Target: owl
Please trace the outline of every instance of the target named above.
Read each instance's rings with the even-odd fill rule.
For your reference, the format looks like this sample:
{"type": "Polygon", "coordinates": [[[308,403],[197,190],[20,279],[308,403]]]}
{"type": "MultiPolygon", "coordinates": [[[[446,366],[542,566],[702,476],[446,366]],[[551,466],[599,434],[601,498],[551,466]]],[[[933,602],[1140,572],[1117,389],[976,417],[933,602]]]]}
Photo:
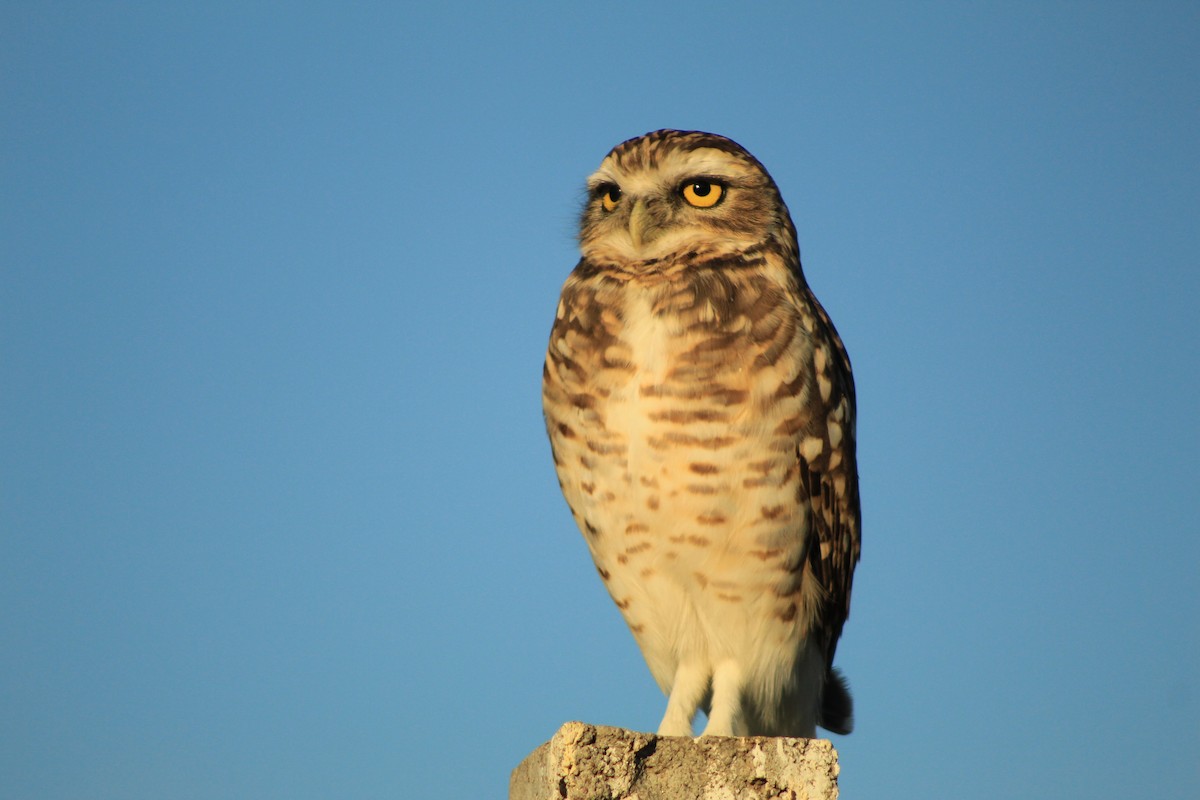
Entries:
{"type": "Polygon", "coordinates": [[[708,715],[702,735],[814,737],[816,726],[846,734],[853,728],[852,698],[832,659],[849,610],[852,576],[860,551],[860,511],[855,448],[855,392],[847,353],[830,319],[805,282],[793,222],[773,178],[751,154],[728,138],[704,132],[659,130],[614,147],[589,179],[579,234],[581,259],[564,283],[542,373],[544,413],[559,484],[600,575],[668,700],[659,735],[692,736],[697,710],[708,715]]]}

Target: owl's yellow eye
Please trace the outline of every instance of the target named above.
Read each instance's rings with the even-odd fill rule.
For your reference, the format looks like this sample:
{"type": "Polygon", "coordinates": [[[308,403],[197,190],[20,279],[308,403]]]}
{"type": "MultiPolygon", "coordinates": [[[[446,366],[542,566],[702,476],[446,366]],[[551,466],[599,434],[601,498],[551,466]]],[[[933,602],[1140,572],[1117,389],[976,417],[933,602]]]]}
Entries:
{"type": "Polygon", "coordinates": [[[618,204],[621,196],[621,190],[616,186],[611,184],[600,188],[600,193],[602,204],[606,211],[613,211],[618,204]]]}
{"type": "Polygon", "coordinates": [[[724,194],[724,188],[720,183],[706,180],[693,180],[684,184],[681,188],[681,193],[686,202],[697,208],[710,208],[716,205],[722,198],[724,194]]]}

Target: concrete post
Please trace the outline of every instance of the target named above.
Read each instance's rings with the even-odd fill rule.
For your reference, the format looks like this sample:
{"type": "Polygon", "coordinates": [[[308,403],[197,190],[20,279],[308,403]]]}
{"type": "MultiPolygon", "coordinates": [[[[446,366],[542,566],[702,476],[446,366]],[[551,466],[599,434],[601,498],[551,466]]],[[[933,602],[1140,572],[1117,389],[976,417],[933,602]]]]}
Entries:
{"type": "Polygon", "coordinates": [[[663,737],[616,728],[568,721],[550,740],[533,751],[511,774],[509,800],[817,800],[837,800],[838,756],[830,740],[765,737],[663,737]]]}

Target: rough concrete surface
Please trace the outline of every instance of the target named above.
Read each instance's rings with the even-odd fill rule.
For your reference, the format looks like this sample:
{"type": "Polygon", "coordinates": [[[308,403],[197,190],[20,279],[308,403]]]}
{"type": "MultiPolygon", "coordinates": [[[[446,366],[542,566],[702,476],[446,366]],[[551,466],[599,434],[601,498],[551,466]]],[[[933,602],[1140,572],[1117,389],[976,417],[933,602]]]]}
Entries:
{"type": "Polygon", "coordinates": [[[664,737],[617,728],[568,722],[547,742],[532,752],[511,774],[509,800],[757,800],[831,800],[837,798],[838,756],[830,740],[766,737],[664,737]]]}

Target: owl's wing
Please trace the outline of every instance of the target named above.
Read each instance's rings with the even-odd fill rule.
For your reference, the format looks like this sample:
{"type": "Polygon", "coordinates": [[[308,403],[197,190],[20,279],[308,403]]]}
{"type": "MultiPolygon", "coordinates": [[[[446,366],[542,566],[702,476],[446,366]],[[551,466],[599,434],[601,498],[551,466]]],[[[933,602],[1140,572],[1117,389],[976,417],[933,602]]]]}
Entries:
{"type": "Polygon", "coordinates": [[[830,666],[845,621],[849,615],[853,573],[860,556],[860,504],[855,446],[855,393],[849,358],[833,324],[814,296],[807,292],[815,315],[813,336],[831,356],[816,362],[818,388],[823,381],[828,381],[828,398],[818,389],[813,398],[823,409],[824,426],[818,425],[818,435],[825,437],[820,452],[806,459],[803,447],[800,454],[801,481],[808,493],[810,508],[809,532],[816,538],[809,541],[808,556],[812,571],[826,592],[819,625],[826,638],[826,652],[830,666]]]}

